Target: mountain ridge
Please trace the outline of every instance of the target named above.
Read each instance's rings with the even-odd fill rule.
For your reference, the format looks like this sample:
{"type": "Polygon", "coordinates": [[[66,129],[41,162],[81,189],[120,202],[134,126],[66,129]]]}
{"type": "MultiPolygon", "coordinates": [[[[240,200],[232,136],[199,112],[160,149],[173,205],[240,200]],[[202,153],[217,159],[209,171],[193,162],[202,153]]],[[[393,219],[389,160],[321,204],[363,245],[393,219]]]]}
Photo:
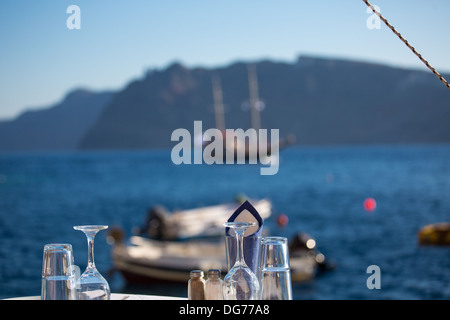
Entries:
{"type": "Polygon", "coordinates": [[[71,91],[59,102],[47,107],[25,111],[12,120],[0,121],[0,151],[33,151],[56,150],[73,150],[77,148],[80,140],[87,130],[94,122],[100,113],[112,97],[114,93],[111,91],[106,91],[98,93],[82,88],[78,88],[71,91]]]}
{"type": "Polygon", "coordinates": [[[222,85],[226,128],[250,128],[250,113],[248,109],[249,91],[247,68],[248,64],[255,64],[257,72],[260,97],[266,107],[261,113],[262,128],[279,129],[281,137],[294,134],[299,145],[429,143],[450,142],[450,96],[447,90],[431,72],[389,66],[377,63],[344,59],[301,56],[296,61],[288,62],[266,59],[255,61],[237,61],[221,67],[187,67],[177,61],[164,68],[148,70],[142,78],[129,81],[127,85],[118,91],[92,92],[86,89],[73,90],[58,104],[44,110],[26,112],[12,121],[0,121],[0,150],[55,150],[129,149],[170,148],[174,144],[170,139],[172,131],[178,128],[192,129],[194,120],[203,120],[203,130],[214,127],[212,77],[219,77],[222,85]],[[25,127],[24,120],[34,113],[33,120],[25,127]],[[58,136],[68,135],[66,139],[54,139],[58,136]],[[55,110],[59,110],[59,117],[54,117],[55,110]]]}
{"type": "MultiPolygon", "coordinates": [[[[374,63],[336,59],[301,57],[293,63],[271,61],[267,59],[255,62],[258,76],[260,98],[265,102],[266,108],[261,114],[262,128],[279,128],[282,135],[295,134],[300,144],[397,143],[450,142],[450,130],[443,119],[450,119],[450,102],[447,90],[432,74],[423,71],[392,67],[374,63]]],[[[197,67],[190,69],[178,63],[174,63],[163,70],[154,71],[121,92],[120,100],[113,100],[92,129],[83,139],[80,145],[82,149],[94,149],[103,147],[124,149],[133,148],[171,147],[170,133],[177,128],[192,128],[193,121],[202,120],[204,129],[214,126],[212,89],[211,80],[212,76],[219,76],[222,84],[224,103],[227,107],[225,118],[227,128],[248,128],[250,124],[250,112],[241,110],[242,103],[248,100],[247,62],[237,61],[227,66],[212,68],[197,67]],[[125,116],[121,125],[113,113],[112,109],[125,116]],[[125,101],[135,101],[127,106],[128,114],[117,110],[125,110],[125,101]],[[128,141],[136,142],[133,146],[128,141]]]]}

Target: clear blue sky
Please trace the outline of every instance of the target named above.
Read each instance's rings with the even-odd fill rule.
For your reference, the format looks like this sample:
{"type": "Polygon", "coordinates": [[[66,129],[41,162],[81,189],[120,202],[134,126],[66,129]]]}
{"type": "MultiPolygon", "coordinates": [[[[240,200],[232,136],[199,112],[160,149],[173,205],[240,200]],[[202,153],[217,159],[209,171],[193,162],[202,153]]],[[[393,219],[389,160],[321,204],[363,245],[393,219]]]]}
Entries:
{"type": "MultiPolygon", "coordinates": [[[[302,54],[354,59],[384,63],[388,65],[424,69],[423,65],[397,37],[383,24],[380,30],[366,28],[366,20],[370,17],[362,0],[323,1],[301,0],[213,0],[110,0],[106,1],[94,0],[1,0],[0,6],[0,119],[14,117],[24,110],[48,105],[59,101],[69,91],[76,87],[85,87],[97,90],[122,88],[128,81],[141,77],[147,68],[163,68],[176,60],[188,66],[223,66],[237,60],[251,60],[267,58],[290,62],[302,54]],[[66,26],[67,6],[77,4],[81,10],[81,30],[69,30],[66,26]]],[[[372,4],[378,5],[385,16],[440,72],[450,72],[450,43],[449,38],[450,0],[371,0],[372,4]]]]}

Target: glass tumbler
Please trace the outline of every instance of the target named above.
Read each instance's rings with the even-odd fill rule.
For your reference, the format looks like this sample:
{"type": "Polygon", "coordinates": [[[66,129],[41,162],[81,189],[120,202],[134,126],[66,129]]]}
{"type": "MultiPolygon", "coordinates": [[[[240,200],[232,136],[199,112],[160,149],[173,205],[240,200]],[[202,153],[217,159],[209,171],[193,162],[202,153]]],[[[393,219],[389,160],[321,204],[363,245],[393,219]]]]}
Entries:
{"type": "Polygon", "coordinates": [[[261,247],[259,263],[258,278],[260,285],[260,293],[259,298],[262,300],[292,300],[292,293],[291,276],[289,262],[288,242],[286,237],[264,237],[261,242],[261,247]]]}
{"type": "Polygon", "coordinates": [[[43,257],[42,279],[41,296],[41,300],[76,300],[75,285],[75,270],[72,247],[70,244],[47,244],[44,246],[43,257]]]}

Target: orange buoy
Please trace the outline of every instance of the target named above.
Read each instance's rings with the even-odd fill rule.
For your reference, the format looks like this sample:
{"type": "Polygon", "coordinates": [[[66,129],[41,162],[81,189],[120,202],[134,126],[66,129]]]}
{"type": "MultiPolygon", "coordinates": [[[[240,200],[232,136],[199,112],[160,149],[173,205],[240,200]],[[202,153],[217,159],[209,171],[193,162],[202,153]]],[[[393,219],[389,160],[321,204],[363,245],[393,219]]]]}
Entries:
{"type": "Polygon", "coordinates": [[[441,222],[438,223],[426,225],[419,230],[418,234],[418,238],[419,244],[424,245],[446,245],[446,246],[450,245],[450,222],[441,222]]]}

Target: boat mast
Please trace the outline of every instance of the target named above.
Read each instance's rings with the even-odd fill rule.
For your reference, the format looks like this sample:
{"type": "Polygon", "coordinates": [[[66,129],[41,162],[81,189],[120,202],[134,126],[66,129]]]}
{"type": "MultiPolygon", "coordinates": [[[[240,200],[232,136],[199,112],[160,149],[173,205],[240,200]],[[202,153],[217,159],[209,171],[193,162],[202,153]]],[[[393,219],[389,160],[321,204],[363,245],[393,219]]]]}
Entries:
{"type": "Polygon", "coordinates": [[[213,76],[212,79],[213,90],[214,108],[215,116],[216,128],[224,132],[225,128],[224,108],[223,101],[223,97],[220,78],[217,76],[213,76]]]}
{"type": "Polygon", "coordinates": [[[247,67],[248,71],[249,89],[250,104],[251,112],[251,122],[252,126],[255,130],[259,130],[261,125],[259,106],[260,106],[257,77],[256,70],[256,64],[249,64],[247,67]]]}

